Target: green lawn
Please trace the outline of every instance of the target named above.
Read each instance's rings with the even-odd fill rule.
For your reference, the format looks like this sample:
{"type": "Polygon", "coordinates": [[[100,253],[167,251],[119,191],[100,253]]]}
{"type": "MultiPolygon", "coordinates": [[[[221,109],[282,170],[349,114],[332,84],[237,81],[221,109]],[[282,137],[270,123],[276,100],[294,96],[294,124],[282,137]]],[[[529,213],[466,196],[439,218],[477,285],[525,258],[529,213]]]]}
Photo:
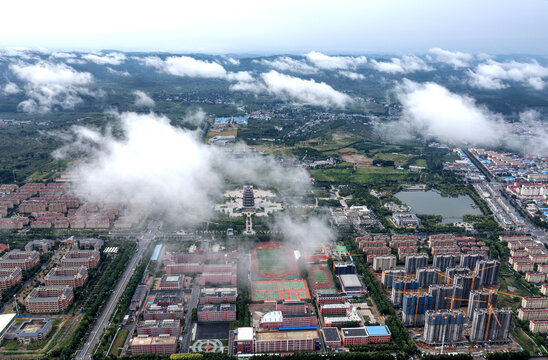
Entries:
{"type": "Polygon", "coordinates": [[[118,348],[123,346],[129,334],[129,330],[123,329],[121,329],[118,333],[113,343],[110,353],[115,355],[118,356],[120,355],[120,351],[118,348]]]}
{"type": "Polygon", "coordinates": [[[366,168],[368,169],[359,168],[355,170],[348,168],[339,168],[317,169],[311,170],[311,174],[317,181],[325,181],[343,183],[377,184],[403,182],[414,182],[418,181],[419,174],[415,172],[411,172],[406,170],[398,170],[394,168],[386,167],[380,167],[376,168],[366,168]]]}
{"type": "Polygon", "coordinates": [[[269,248],[265,249],[257,249],[256,253],[257,255],[257,266],[259,271],[284,271],[289,270],[289,263],[287,258],[287,254],[285,248],[269,248]]]}

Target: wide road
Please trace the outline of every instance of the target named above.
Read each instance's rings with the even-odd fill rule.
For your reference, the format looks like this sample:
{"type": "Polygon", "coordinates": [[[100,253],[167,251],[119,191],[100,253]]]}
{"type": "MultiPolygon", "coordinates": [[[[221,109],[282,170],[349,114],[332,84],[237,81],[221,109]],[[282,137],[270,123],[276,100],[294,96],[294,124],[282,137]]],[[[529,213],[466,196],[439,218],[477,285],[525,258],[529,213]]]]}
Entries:
{"type": "Polygon", "coordinates": [[[80,360],[87,360],[91,358],[94,348],[99,341],[104,330],[109,324],[109,319],[116,306],[121,295],[125,289],[135,269],[138,262],[142,256],[151,240],[155,237],[156,233],[161,225],[161,221],[157,220],[151,220],[148,224],[136,251],[130,261],[103,309],[82,347],[76,354],[75,359],[80,360]]]}
{"type": "Polygon", "coordinates": [[[199,275],[195,275],[194,281],[190,300],[188,310],[185,321],[185,326],[183,334],[180,342],[181,344],[179,352],[184,353],[188,352],[191,341],[193,324],[192,319],[192,309],[198,306],[200,296],[199,275]]]}

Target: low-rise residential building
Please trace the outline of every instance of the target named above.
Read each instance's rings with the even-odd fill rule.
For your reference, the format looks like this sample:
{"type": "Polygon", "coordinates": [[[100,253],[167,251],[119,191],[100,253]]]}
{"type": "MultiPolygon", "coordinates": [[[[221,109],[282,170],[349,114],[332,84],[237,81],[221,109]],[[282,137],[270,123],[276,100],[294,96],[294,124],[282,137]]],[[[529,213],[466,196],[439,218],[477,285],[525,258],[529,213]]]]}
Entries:
{"type": "Polygon", "coordinates": [[[22,272],[21,268],[16,267],[14,268],[0,268],[0,290],[5,290],[10,288],[14,286],[22,281],[22,272]]]}
{"type": "Polygon", "coordinates": [[[42,252],[47,252],[51,251],[55,244],[56,243],[52,240],[48,239],[42,239],[38,240],[33,240],[26,244],[25,247],[25,251],[32,251],[34,250],[42,252]]]}
{"type": "Polygon", "coordinates": [[[61,266],[72,267],[83,266],[87,268],[92,268],[96,267],[99,263],[100,259],[100,255],[99,251],[95,250],[75,250],[67,253],[61,260],[61,266]]]}
{"type": "Polygon", "coordinates": [[[38,252],[34,251],[28,251],[12,250],[1,257],[0,262],[0,268],[11,268],[18,267],[24,270],[28,270],[32,268],[40,263],[40,257],[38,252]]]}

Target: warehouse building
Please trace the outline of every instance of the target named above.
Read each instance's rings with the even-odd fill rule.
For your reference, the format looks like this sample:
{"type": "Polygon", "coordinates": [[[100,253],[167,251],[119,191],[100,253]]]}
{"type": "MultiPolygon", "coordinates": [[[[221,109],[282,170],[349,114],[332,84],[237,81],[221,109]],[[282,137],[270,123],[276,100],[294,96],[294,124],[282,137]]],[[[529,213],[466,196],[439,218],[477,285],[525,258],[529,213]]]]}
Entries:
{"type": "Polygon", "coordinates": [[[430,345],[447,344],[455,344],[463,341],[463,331],[466,320],[466,315],[460,310],[445,311],[433,310],[427,310],[425,317],[425,324],[424,335],[425,343],[430,345]]]}
{"type": "Polygon", "coordinates": [[[174,336],[169,336],[163,335],[155,337],[151,337],[144,335],[142,336],[133,337],[130,341],[130,348],[132,354],[162,354],[166,355],[176,353],[177,349],[177,338],[174,336]]]}
{"type": "Polygon", "coordinates": [[[405,260],[405,269],[406,273],[411,274],[415,274],[418,269],[425,268],[428,266],[428,255],[424,254],[419,254],[421,255],[415,255],[407,256],[405,260]]]}
{"type": "Polygon", "coordinates": [[[505,342],[509,340],[510,325],[512,316],[512,309],[475,309],[470,332],[470,340],[474,342],[505,342]]]}
{"type": "Polygon", "coordinates": [[[28,312],[35,313],[50,313],[61,312],[67,309],[72,304],[74,296],[72,288],[68,286],[44,286],[40,287],[34,288],[25,299],[25,307],[28,312]]]}

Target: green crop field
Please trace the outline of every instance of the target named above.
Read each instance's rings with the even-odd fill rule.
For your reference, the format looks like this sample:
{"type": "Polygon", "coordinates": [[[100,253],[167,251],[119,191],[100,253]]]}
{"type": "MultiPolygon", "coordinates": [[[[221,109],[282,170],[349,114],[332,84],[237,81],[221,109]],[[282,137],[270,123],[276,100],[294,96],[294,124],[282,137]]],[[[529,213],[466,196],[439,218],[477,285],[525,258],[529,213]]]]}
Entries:
{"type": "Polygon", "coordinates": [[[289,262],[285,248],[268,248],[264,249],[257,249],[257,267],[259,271],[269,272],[270,271],[284,271],[289,270],[289,262]]]}

